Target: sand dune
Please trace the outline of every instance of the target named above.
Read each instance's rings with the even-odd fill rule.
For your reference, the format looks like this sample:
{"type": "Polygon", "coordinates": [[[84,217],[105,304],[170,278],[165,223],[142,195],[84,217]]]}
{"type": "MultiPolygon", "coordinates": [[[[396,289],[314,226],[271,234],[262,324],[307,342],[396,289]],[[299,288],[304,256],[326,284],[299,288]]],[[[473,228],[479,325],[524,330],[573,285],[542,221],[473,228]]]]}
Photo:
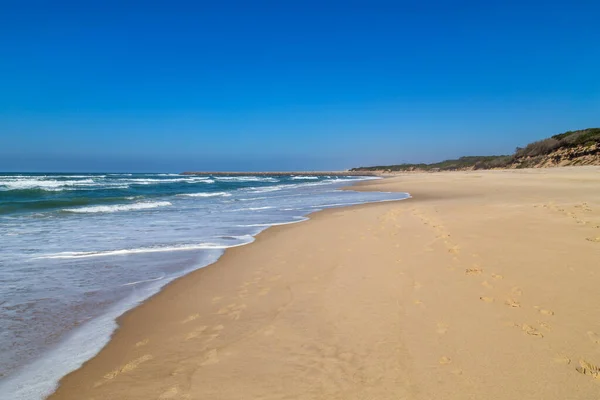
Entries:
{"type": "Polygon", "coordinates": [[[413,199],[317,212],[305,223],[269,228],[252,245],[228,250],[216,264],[179,279],[153,298],[120,319],[121,327],[102,353],[65,378],[51,399],[395,399],[592,399],[600,396],[600,167],[577,167],[557,169],[411,174],[359,184],[358,190],[410,191],[413,199]]]}

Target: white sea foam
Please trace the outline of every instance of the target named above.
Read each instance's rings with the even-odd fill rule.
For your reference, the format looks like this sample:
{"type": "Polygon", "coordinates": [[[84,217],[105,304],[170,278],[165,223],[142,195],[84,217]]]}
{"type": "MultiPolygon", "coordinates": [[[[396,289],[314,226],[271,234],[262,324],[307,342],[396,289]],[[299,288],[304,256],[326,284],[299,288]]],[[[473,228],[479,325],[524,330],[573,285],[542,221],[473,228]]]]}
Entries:
{"type": "Polygon", "coordinates": [[[95,206],[91,206],[75,208],[64,209],[63,211],[76,213],[108,213],[125,211],[129,211],[149,209],[161,207],[171,206],[172,203],[165,201],[160,201],[156,202],[144,202],[129,204],[107,205],[95,206]]]}
{"type": "MultiPolygon", "coordinates": [[[[218,257],[226,248],[243,245],[253,240],[250,236],[233,236],[245,233],[254,234],[271,226],[297,223],[307,219],[296,217],[321,208],[378,198],[371,194],[340,192],[333,189],[351,179],[333,177],[332,181],[316,180],[296,180],[272,183],[263,187],[250,181],[243,186],[254,186],[250,188],[210,193],[217,201],[212,209],[213,200],[184,200],[176,195],[187,195],[165,184],[166,192],[159,199],[139,198],[147,187],[137,186],[137,190],[123,194],[130,199],[105,211],[99,206],[79,207],[69,206],[75,213],[32,213],[27,215],[55,219],[47,220],[7,216],[6,225],[14,218],[16,223],[9,233],[16,233],[31,224],[32,234],[24,235],[33,248],[38,248],[36,254],[22,252],[25,242],[22,236],[2,236],[1,263],[17,254],[21,258],[13,263],[16,271],[21,271],[19,264],[30,261],[44,280],[81,284],[82,289],[89,290],[87,279],[79,279],[87,273],[85,268],[69,269],[62,277],[64,263],[74,262],[95,272],[99,261],[110,261],[110,265],[143,265],[145,268],[130,268],[124,276],[114,269],[115,281],[104,280],[108,291],[118,287],[117,293],[130,292],[133,296],[104,309],[104,304],[98,305],[101,316],[85,322],[50,351],[37,352],[25,366],[12,371],[0,380],[0,397],[18,400],[40,400],[50,393],[60,378],[96,354],[107,342],[116,327],[115,318],[151,295],[173,278],[197,268],[199,264],[173,274],[178,266],[197,258],[205,265],[206,257],[218,257]],[[137,204],[146,204],[159,201],[172,200],[172,207],[156,209],[165,211],[112,213],[137,204]],[[76,212],[108,212],[113,214],[76,214],[76,212]],[[220,214],[240,206],[239,213],[220,214]],[[232,197],[217,197],[216,193],[228,193],[232,197]],[[37,255],[48,260],[32,260],[37,255]],[[198,202],[208,206],[199,209],[198,202]],[[278,221],[273,223],[264,223],[270,220],[278,221]],[[143,232],[154,232],[150,236],[143,232]]],[[[161,182],[176,180],[186,185],[185,181],[193,181],[189,188],[205,189],[194,185],[198,182],[211,183],[213,179],[196,177],[117,174],[121,176],[95,179],[96,183],[85,183],[77,188],[101,190],[109,185],[135,185],[133,179],[157,179],[149,189],[161,188],[161,182]]],[[[77,179],[51,175],[45,178],[24,176],[18,180],[55,181],[63,183],[77,179]]],[[[98,276],[90,280],[96,287],[104,274],[104,270],[98,270],[98,276]]],[[[189,193],[190,197],[209,197],[208,193],[189,193]]],[[[70,187],[58,187],[57,190],[74,190],[70,187]]],[[[41,285],[35,288],[46,289],[41,285]]]]}
{"type": "Polygon", "coordinates": [[[319,178],[316,176],[294,176],[290,179],[295,180],[316,180],[319,178]]]}
{"type": "Polygon", "coordinates": [[[221,253],[216,252],[205,258],[203,263],[166,279],[159,280],[144,287],[136,288],[128,298],[114,305],[101,316],[88,321],[75,330],[56,347],[42,357],[38,359],[18,374],[14,374],[5,379],[0,381],[0,398],[15,400],[41,400],[50,395],[55,389],[60,378],[80,367],[83,363],[96,355],[108,342],[112,334],[117,327],[116,320],[119,316],[159,291],[168,282],[195,269],[214,263],[219,257],[221,253]]]}
{"type": "Polygon", "coordinates": [[[260,187],[250,187],[239,189],[242,190],[247,191],[250,193],[265,193],[287,189],[292,189],[306,187],[318,186],[329,185],[334,183],[355,181],[356,180],[362,180],[361,178],[351,179],[347,179],[338,178],[334,179],[328,179],[316,182],[302,182],[290,184],[291,183],[272,186],[260,187]]]}
{"type": "Polygon", "coordinates": [[[130,184],[145,185],[159,184],[172,183],[214,183],[214,180],[208,178],[202,177],[183,177],[179,178],[166,179],[144,178],[135,178],[127,179],[126,182],[130,184]]]}
{"type": "Polygon", "coordinates": [[[59,190],[66,187],[89,186],[93,186],[98,184],[93,179],[73,180],[50,180],[32,179],[30,177],[27,179],[6,179],[0,180],[0,189],[5,191],[14,190],[40,189],[47,190],[59,190]]]}
{"type": "MultiPolygon", "coordinates": [[[[408,198],[411,198],[411,196],[407,194],[407,196],[402,198],[392,199],[378,200],[374,200],[367,202],[358,202],[338,203],[334,203],[326,204],[315,206],[310,206],[310,208],[317,209],[321,208],[334,207],[342,207],[354,205],[360,205],[372,203],[377,203],[395,201],[404,200],[408,198]]],[[[381,193],[393,193],[391,192],[378,192],[381,193]]],[[[398,193],[399,195],[403,193],[398,193]]]]}
{"type": "Polygon", "coordinates": [[[142,283],[146,283],[153,282],[161,280],[165,278],[166,274],[162,274],[160,277],[151,279],[143,280],[132,282],[126,283],[119,286],[131,286],[142,283]]]}
{"type": "Polygon", "coordinates": [[[248,236],[245,242],[235,244],[227,245],[219,243],[208,243],[188,244],[169,246],[146,247],[130,249],[128,249],[82,252],[63,252],[45,255],[33,259],[64,259],[87,258],[94,257],[117,256],[145,253],[152,253],[196,250],[211,249],[224,249],[241,246],[250,243],[254,239],[250,236],[248,236]]]}
{"type": "Polygon", "coordinates": [[[268,197],[254,197],[250,198],[241,198],[236,200],[243,201],[250,201],[261,200],[268,199],[268,197]]]}
{"type": "Polygon", "coordinates": [[[190,197],[230,197],[232,193],[222,192],[205,192],[203,193],[197,193],[181,194],[177,196],[190,197]]]}
{"type": "Polygon", "coordinates": [[[252,207],[229,210],[230,212],[247,211],[256,211],[263,210],[272,209],[275,207],[271,206],[265,206],[261,207],[252,207]]]}
{"type": "Polygon", "coordinates": [[[236,225],[239,227],[264,227],[277,226],[284,225],[293,224],[305,221],[309,219],[310,218],[304,217],[296,217],[295,220],[291,221],[283,222],[267,223],[261,224],[260,223],[256,224],[248,224],[236,225]]]}
{"type": "Polygon", "coordinates": [[[275,178],[271,177],[267,177],[247,176],[238,176],[232,177],[224,176],[220,176],[215,178],[216,180],[221,181],[228,181],[251,182],[279,182],[279,180],[275,178]]]}
{"type": "Polygon", "coordinates": [[[239,189],[242,190],[247,191],[250,193],[267,193],[287,189],[291,189],[299,187],[312,186],[317,185],[321,185],[324,183],[299,183],[295,184],[284,184],[272,186],[260,187],[251,187],[239,189]]]}

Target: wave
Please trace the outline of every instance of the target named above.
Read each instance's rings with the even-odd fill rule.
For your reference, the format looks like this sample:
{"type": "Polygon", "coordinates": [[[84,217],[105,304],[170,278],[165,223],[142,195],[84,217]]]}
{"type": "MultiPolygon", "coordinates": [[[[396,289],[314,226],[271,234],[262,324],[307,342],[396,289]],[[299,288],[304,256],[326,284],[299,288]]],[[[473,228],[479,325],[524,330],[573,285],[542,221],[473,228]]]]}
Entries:
{"type": "Polygon", "coordinates": [[[28,179],[14,180],[0,180],[0,190],[4,191],[21,190],[34,189],[55,190],[59,190],[66,187],[89,186],[93,186],[98,184],[93,179],[73,180],[50,180],[28,179]]]}
{"type": "Polygon", "coordinates": [[[240,189],[242,190],[246,190],[250,193],[264,193],[288,189],[298,188],[302,187],[319,186],[325,185],[337,182],[336,180],[323,180],[325,181],[313,182],[309,182],[290,184],[284,184],[272,186],[260,187],[251,187],[240,189]]]}
{"type": "Polygon", "coordinates": [[[249,201],[262,200],[270,198],[268,197],[254,197],[250,198],[242,198],[236,200],[238,201],[249,201]]]}
{"type": "Polygon", "coordinates": [[[65,212],[80,213],[107,213],[125,211],[141,210],[146,209],[150,209],[160,207],[171,206],[172,204],[166,201],[160,201],[158,202],[144,202],[129,204],[108,205],[94,206],[76,208],[66,209],[62,210],[65,212]]]}
{"type": "Polygon", "coordinates": [[[98,251],[80,252],[63,252],[36,257],[33,259],[70,259],[95,257],[114,256],[120,256],[133,254],[166,252],[199,250],[210,249],[225,249],[245,245],[252,242],[254,238],[248,235],[243,237],[247,240],[241,243],[227,245],[219,243],[210,243],[188,244],[169,246],[141,247],[141,248],[98,251]]]}
{"type": "Polygon", "coordinates": [[[293,180],[316,180],[320,179],[316,176],[294,176],[290,178],[293,180]]]}
{"type": "MultiPolygon", "coordinates": [[[[249,193],[263,193],[282,190],[285,189],[290,189],[306,187],[329,185],[335,183],[348,182],[352,181],[370,179],[368,178],[360,177],[356,177],[348,176],[350,177],[338,178],[334,178],[322,180],[315,182],[303,182],[282,184],[273,186],[259,187],[249,187],[240,189],[240,190],[249,191],[249,193]]],[[[291,179],[296,179],[296,180],[309,178],[316,178],[314,177],[292,177],[291,179]]]]}
{"type": "Polygon", "coordinates": [[[230,210],[230,212],[245,211],[256,211],[270,209],[276,208],[273,206],[264,206],[262,207],[254,207],[242,208],[238,209],[230,210]]]}
{"type": "Polygon", "coordinates": [[[129,184],[146,185],[156,184],[173,183],[214,183],[214,180],[208,178],[202,177],[195,177],[191,178],[187,177],[181,177],[183,178],[166,179],[144,178],[135,178],[127,179],[125,182],[129,184]]]}
{"type": "Polygon", "coordinates": [[[19,196],[21,200],[17,201],[0,202],[0,215],[13,212],[26,211],[41,211],[71,207],[88,206],[92,204],[112,203],[121,202],[125,200],[132,200],[136,198],[132,197],[79,197],[47,199],[41,199],[40,190],[35,189],[31,189],[26,191],[19,191],[19,196]]]}
{"type": "Polygon", "coordinates": [[[282,190],[283,188],[291,186],[289,185],[279,185],[275,186],[270,186],[261,188],[255,187],[245,188],[241,190],[248,190],[250,194],[251,193],[265,193],[282,190]]]}
{"type": "Polygon", "coordinates": [[[218,176],[220,177],[215,177],[216,180],[221,181],[227,181],[250,182],[279,182],[279,180],[275,178],[271,177],[267,177],[247,176],[240,176],[232,177],[222,176],[218,176]]]}
{"type": "Polygon", "coordinates": [[[198,193],[180,194],[177,196],[190,197],[227,197],[231,196],[231,193],[223,192],[204,192],[202,193],[198,193]]]}
{"type": "Polygon", "coordinates": [[[130,174],[118,174],[116,175],[74,175],[30,176],[20,175],[0,176],[0,192],[37,189],[47,191],[80,190],[111,189],[125,189],[132,185],[145,185],[179,183],[186,183],[190,184],[203,183],[207,184],[216,182],[208,177],[186,177],[175,175],[161,175],[165,178],[139,177],[135,177],[130,174]]]}

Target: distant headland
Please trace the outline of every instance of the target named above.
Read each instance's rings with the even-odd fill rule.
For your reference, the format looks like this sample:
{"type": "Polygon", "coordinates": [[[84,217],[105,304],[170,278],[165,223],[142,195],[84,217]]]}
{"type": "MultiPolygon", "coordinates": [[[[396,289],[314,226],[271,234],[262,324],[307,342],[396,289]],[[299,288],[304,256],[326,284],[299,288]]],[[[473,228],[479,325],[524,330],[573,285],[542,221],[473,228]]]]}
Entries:
{"type": "Polygon", "coordinates": [[[560,166],[589,165],[600,165],[600,128],[590,128],[581,130],[570,131],[528,144],[525,148],[517,147],[513,155],[485,156],[467,156],[457,159],[447,160],[430,164],[407,164],[387,165],[352,168],[351,172],[363,174],[369,172],[389,173],[411,171],[445,171],[498,169],[542,168],[560,166]]]}

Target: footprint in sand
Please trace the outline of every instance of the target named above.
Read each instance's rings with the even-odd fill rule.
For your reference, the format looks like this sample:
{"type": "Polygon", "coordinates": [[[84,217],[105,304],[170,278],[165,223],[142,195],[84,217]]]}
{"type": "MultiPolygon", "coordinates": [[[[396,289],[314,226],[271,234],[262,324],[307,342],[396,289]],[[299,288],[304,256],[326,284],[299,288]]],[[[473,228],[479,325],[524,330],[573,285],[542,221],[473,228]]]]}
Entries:
{"type": "Polygon", "coordinates": [[[494,298],[492,297],[481,296],[480,299],[482,301],[487,302],[485,303],[490,303],[494,302],[494,298]]]}
{"type": "Polygon", "coordinates": [[[571,359],[569,357],[562,354],[557,354],[554,358],[554,362],[558,364],[561,364],[568,365],[571,363],[571,359]]]}
{"type": "Polygon", "coordinates": [[[233,303],[221,308],[217,313],[219,315],[226,315],[230,317],[235,320],[238,320],[241,316],[243,310],[247,308],[246,304],[239,304],[233,303]]]}
{"type": "Polygon", "coordinates": [[[141,341],[140,341],[135,344],[135,347],[141,347],[149,343],[149,339],[145,339],[141,341]]]}
{"type": "Polygon", "coordinates": [[[422,301],[418,300],[414,300],[413,304],[414,302],[414,304],[419,306],[423,306],[425,304],[422,301]]]}
{"type": "Polygon", "coordinates": [[[473,267],[475,268],[468,268],[465,270],[465,274],[468,275],[478,275],[482,273],[483,271],[484,270],[478,267],[473,267]]]}
{"type": "Polygon", "coordinates": [[[517,296],[521,296],[523,292],[522,291],[519,287],[513,287],[511,290],[512,295],[517,296]]]}
{"type": "Polygon", "coordinates": [[[518,302],[510,298],[505,301],[505,303],[506,305],[512,308],[519,308],[522,306],[518,302]]]}
{"type": "Polygon", "coordinates": [[[194,314],[189,316],[184,320],[182,322],[183,324],[188,323],[197,319],[200,317],[200,314],[194,314]]]}
{"type": "Polygon", "coordinates": [[[439,364],[444,365],[450,364],[452,362],[450,358],[445,356],[442,356],[439,361],[439,364]]]}
{"type": "Polygon", "coordinates": [[[503,279],[503,276],[498,274],[493,274],[491,275],[493,279],[499,280],[503,279]]]}
{"type": "Polygon", "coordinates": [[[158,398],[160,400],[166,400],[175,398],[179,394],[179,390],[178,387],[175,386],[162,393],[158,398]]]}
{"type": "Polygon", "coordinates": [[[595,237],[597,238],[586,238],[586,240],[592,242],[596,243],[600,243],[600,237],[595,237]]]}
{"type": "Polygon", "coordinates": [[[187,334],[185,340],[191,340],[197,338],[202,335],[202,334],[207,328],[207,326],[202,326],[198,328],[187,334]]]}
{"type": "Polygon", "coordinates": [[[153,359],[153,355],[147,354],[131,361],[123,366],[108,373],[104,375],[103,380],[96,383],[93,387],[97,387],[101,385],[123,373],[126,373],[135,370],[140,365],[145,362],[153,359]]]}
{"type": "Polygon", "coordinates": [[[551,326],[547,323],[542,321],[538,321],[539,326],[549,331],[550,329],[551,331],[551,326]]]}
{"type": "Polygon", "coordinates": [[[596,365],[589,362],[585,360],[581,359],[579,362],[580,366],[576,368],[576,371],[584,375],[587,375],[595,379],[600,380],[600,368],[596,365]]]}
{"type": "Polygon", "coordinates": [[[543,334],[533,327],[527,324],[523,324],[521,325],[515,324],[515,326],[519,327],[524,332],[528,335],[533,336],[531,337],[543,338],[543,334]]]}
{"type": "Polygon", "coordinates": [[[454,246],[449,248],[448,247],[448,251],[451,255],[452,254],[456,255],[460,253],[460,249],[459,246],[454,246]]]}
{"type": "Polygon", "coordinates": [[[538,306],[534,306],[534,309],[538,310],[537,311],[543,315],[551,316],[554,315],[554,312],[550,310],[546,309],[542,309],[542,308],[538,306]]]}
{"type": "Polygon", "coordinates": [[[483,286],[487,288],[491,288],[490,289],[494,287],[486,280],[487,281],[484,281],[480,284],[483,286]]]}

